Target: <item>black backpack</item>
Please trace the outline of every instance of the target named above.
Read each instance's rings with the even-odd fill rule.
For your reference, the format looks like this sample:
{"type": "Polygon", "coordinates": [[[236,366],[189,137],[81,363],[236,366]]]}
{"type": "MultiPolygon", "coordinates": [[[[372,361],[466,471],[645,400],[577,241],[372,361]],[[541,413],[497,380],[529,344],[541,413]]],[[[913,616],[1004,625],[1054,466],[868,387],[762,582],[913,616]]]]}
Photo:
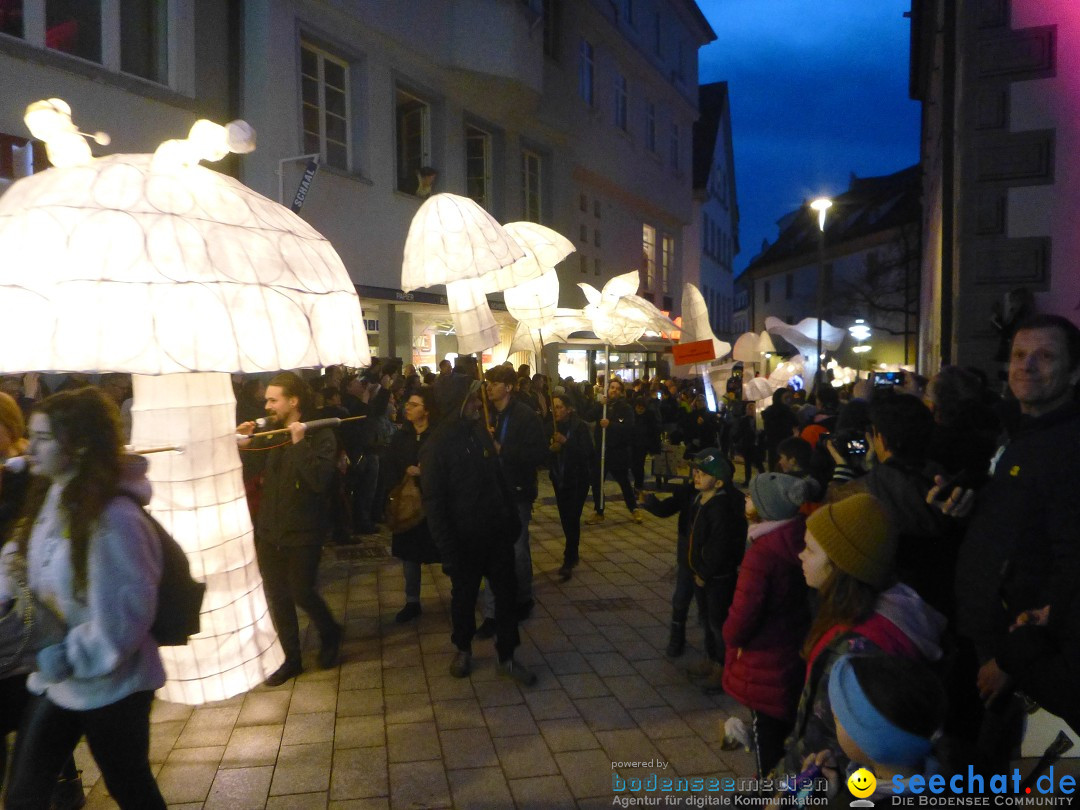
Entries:
{"type": "Polygon", "coordinates": [[[207,585],[193,579],[190,572],[190,565],[185,553],[176,539],[148,512],[140,507],[162,546],[163,562],[162,574],[158,587],[158,602],[151,633],[160,646],[187,646],[190,637],[200,632],[200,612],[207,585]]]}

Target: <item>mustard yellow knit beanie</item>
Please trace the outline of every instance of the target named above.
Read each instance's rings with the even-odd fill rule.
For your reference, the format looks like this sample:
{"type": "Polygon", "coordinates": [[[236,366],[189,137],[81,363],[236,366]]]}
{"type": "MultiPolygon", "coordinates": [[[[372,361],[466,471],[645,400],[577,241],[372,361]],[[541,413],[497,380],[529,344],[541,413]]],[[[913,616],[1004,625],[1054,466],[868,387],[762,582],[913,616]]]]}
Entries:
{"type": "Polygon", "coordinates": [[[860,493],[820,508],[808,518],[806,525],[814,538],[838,568],[861,581],[881,589],[891,586],[894,576],[894,561],[896,550],[896,538],[889,525],[889,519],[881,503],[871,495],[860,493]]]}

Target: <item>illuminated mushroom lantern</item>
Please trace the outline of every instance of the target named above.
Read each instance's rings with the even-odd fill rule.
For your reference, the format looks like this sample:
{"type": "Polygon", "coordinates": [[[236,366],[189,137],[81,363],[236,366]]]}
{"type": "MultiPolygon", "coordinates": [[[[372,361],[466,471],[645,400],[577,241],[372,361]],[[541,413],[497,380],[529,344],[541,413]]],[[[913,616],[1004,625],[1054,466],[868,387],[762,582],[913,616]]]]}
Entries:
{"type": "MultiPolygon", "coordinates": [[[[403,292],[445,284],[448,306],[455,328],[459,354],[470,354],[490,348],[498,342],[498,327],[491,312],[485,293],[499,289],[498,282],[484,281],[484,276],[511,265],[526,255],[515,239],[489,214],[471,199],[447,193],[432,195],[419,208],[411,221],[404,248],[401,284],[403,292]]],[[[541,274],[537,265],[532,272],[537,276],[541,274]]],[[[526,281],[527,276],[513,282],[526,281]]]]}
{"type": "MultiPolygon", "coordinates": [[[[676,332],[679,328],[653,304],[636,294],[639,282],[638,271],[631,271],[608,280],[600,292],[590,284],[582,282],[578,284],[585,294],[588,303],[584,310],[584,315],[589,321],[596,336],[605,343],[605,382],[610,385],[610,345],[622,345],[638,341],[646,331],[676,332]]],[[[606,447],[606,428],[602,432],[600,469],[601,492],[600,501],[603,506],[603,488],[606,447]]],[[[606,419],[607,409],[606,391],[601,417],[606,419]]]]}
{"type": "Polygon", "coordinates": [[[258,684],[283,661],[262,592],[235,435],[235,402],[229,374],[343,363],[357,365],[371,362],[358,299],[343,263],[328,242],[299,217],[227,176],[197,165],[199,161],[253,149],[253,131],[241,121],[222,127],[207,121],[196,122],[188,139],[164,142],[155,154],[113,155],[96,159],[51,148],[54,123],[65,134],[64,109],[50,100],[53,112],[27,119],[34,135],[46,141],[58,166],[18,181],[0,199],[0,304],[6,313],[0,353],[0,372],[51,371],[119,371],[133,374],[133,442],[136,447],[177,446],[184,452],[151,455],[152,511],[185,547],[195,577],[207,584],[201,631],[187,646],[161,648],[169,680],[160,693],[166,700],[194,704],[227,698],[258,684]]]}
{"type": "MultiPolygon", "coordinates": [[[[805,379],[808,387],[816,378],[819,362],[817,355],[818,318],[804,318],[798,324],[790,325],[778,318],[771,316],[766,318],[765,324],[767,332],[782,338],[796,348],[804,358],[805,379]]],[[[821,321],[822,348],[833,352],[840,346],[845,334],[845,330],[831,325],[826,321],[821,321]]]]}

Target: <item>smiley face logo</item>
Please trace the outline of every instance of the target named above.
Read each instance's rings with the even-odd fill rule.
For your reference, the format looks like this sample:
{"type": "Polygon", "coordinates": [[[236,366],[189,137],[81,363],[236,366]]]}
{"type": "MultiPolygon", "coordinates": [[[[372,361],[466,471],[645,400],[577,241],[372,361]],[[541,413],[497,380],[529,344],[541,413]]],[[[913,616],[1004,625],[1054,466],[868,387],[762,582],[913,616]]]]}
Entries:
{"type": "Polygon", "coordinates": [[[850,775],[847,781],[847,786],[851,794],[858,798],[863,799],[873,794],[876,788],[876,778],[867,768],[860,768],[850,775]]]}

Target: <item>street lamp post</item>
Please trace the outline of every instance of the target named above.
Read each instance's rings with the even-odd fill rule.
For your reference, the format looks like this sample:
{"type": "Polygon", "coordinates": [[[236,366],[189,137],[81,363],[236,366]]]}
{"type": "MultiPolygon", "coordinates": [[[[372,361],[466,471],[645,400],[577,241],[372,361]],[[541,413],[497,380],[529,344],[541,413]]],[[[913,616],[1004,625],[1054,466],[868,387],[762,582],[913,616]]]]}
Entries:
{"type": "Polygon", "coordinates": [[[818,214],[819,235],[818,244],[818,266],[816,300],[817,322],[817,334],[816,349],[817,353],[814,386],[815,393],[819,392],[822,379],[822,359],[823,352],[822,327],[824,304],[824,266],[825,226],[827,211],[832,205],[832,201],[828,198],[823,197],[813,200],[809,206],[818,214]]]}

